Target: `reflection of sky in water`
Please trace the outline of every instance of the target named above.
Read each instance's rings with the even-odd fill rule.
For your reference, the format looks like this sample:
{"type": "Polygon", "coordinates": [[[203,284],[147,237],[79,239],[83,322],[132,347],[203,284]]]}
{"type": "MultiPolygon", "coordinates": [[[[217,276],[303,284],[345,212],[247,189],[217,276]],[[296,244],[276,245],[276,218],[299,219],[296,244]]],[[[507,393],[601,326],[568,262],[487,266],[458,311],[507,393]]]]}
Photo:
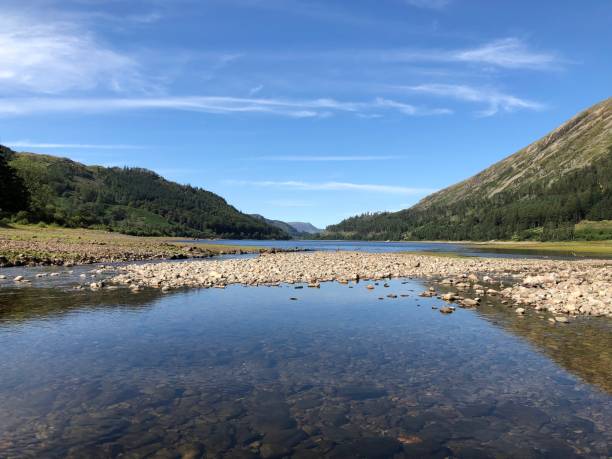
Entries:
{"type": "MultiPolygon", "coordinates": [[[[353,289],[337,284],[323,284],[320,289],[234,287],[159,295],[156,291],[134,294],[124,291],[64,294],[53,292],[0,297],[0,415],[0,449],[63,455],[71,449],[75,455],[103,451],[134,451],[144,455],[149,448],[194,449],[209,453],[268,453],[276,448],[299,455],[355,457],[355,451],[442,455],[465,454],[482,449],[526,457],[577,452],[586,457],[606,455],[606,445],[610,440],[611,397],[576,377],[588,378],[590,368],[572,373],[554,363],[558,357],[546,346],[563,345],[562,329],[530,317],[519,320],[511,310],[485,307],[479,312],[459,309],[448,317],[430,308],[442,302],[416,296],[425,286],[415,282],[402,284],[398,279],[369,293],[361,283],[353,289]],[[547,343],[531,340],[529,324],[540,334],[548,334],[547,343]],[[387,299],[386,293],[410,293],[408,298],[387,299]],[[135,437],[155,432],[144,444],[135,437]]],[[[593,334],[591,346],[599,347],[609,334],[593,334]]],[[[602,364],[585,360],[584,366],[602,364]]]]}

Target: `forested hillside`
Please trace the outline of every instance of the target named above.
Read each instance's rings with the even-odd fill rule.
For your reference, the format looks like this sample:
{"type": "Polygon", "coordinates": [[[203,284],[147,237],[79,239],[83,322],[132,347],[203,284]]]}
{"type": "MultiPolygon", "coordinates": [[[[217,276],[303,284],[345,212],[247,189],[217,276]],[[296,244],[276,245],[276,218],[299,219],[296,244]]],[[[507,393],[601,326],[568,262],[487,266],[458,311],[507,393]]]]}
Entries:
{"type": "Polygon", "coordinates": [[[328,228],[324,237],[335,238],[437,240],[480,240],[503,239],[565,240],[580,237],[595,239],[612,238],[612,229],[606,230],[605,224],[598,233],[579,234],[575,233],[575,224],[583,220],[612,220],[612,98],[581,113],[542,139],[465,181],[428,196],[412,208],[394,213],[367,214],[350,218],[328,228]]]}
{"type": "MultiPolygon", "coordinates": [[[[0,153],[25,187],[28,202],[18,208],[1,209],[14,218],[31,222],[47,222],[69,227],[88,227],[103,228],[135,235],[152,235],[241,238],[288,238],[287,234],[281,230],[240,212],[220,197],[205,190],[168,181],[151,171],[138,168],[107,168],[96,166],[88,166],[63,158],[27,153],[15,153],[5,148],[0,153]]],[[[8,187],[13,191],[19,188],[14,184],[8,187]]]]}

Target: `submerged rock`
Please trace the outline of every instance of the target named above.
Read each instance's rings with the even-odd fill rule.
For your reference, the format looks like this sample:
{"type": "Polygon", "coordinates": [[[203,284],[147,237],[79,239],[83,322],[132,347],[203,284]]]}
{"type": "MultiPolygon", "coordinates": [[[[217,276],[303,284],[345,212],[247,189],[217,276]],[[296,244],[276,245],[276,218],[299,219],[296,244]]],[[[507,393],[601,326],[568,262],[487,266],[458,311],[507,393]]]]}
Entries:
{"type": "MultiPolygon", "coordinates": [[[[130,265],[119,269],[120,273],[112,281],[118,284],[173,289],[184,287],[224,287],[231,284],[256,285],[304,284],[317,289],[321,282],[367,279],[373,282],[365,287],[372,291],[379,280],[395,277],[421,277],[436,280],[443,276],[445,283],[452,281],[457,289],[500,297],[501,301],[550,311],[557,314],[564,313],[612,316],[612,260],[582,260],[574,261],[560,260],[486,259],[482,258],[454,259],[392,253],[334,252],[264,254],[253,258],[216,261],[193,261],[188,263],[168,262],[150,264],[130,265]],[[481,277],[483,282],[492,282],[493,277],[504,280],[512,276],[517,282],[499,290],[482,287],[475,283],[477,276],[464,273],[489,273],[481,277]]],[[[457,301],[462,307],[476,307],[479,299],[462,298],[455,293],[446,293],[441,297],[447,301],[457,301]]],[[[439,294],[431,287],[419,295],[423,297],[434,297],[439,294]]]]}

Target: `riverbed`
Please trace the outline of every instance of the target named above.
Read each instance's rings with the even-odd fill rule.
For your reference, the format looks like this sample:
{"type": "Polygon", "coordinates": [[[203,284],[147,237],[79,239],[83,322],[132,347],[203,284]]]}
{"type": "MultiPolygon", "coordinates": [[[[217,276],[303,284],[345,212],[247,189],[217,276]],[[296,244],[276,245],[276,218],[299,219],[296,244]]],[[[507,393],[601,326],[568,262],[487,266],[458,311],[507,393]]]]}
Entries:
{"type": "Polygon", "coordinates": [[[127,288],[72,290],[81,273],[46,267],[47,272],[62,271],[60,275],[42,279],[39,287],[10,285],[0,288],[0,456],[5,457],[407,457],[608,457],[612,440],[612,321],[603,317],[578,317],[569,324],[553,325],[537,310],[520,316],[493,296],[485,298],[476,310],[458,308],[451,314],[440,313],[441,300],[418,295],[432,287],[442,293],[449,287],[418,279],[400,278],[378,282],[372,291],[354,283],[326,282],[314,289],[281,283],[278,287],[229,285],[224,289],[177,290],[165,293],[148,288],[135,292],[127,288]]]}

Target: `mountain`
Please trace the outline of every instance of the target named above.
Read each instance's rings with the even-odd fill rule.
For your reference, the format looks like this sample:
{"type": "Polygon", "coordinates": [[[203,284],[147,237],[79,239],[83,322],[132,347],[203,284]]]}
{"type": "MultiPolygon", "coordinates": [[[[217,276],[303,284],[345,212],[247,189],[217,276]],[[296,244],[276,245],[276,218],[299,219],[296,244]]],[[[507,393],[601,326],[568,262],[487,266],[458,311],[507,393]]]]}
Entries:
{"type": "Polygon", "coordinates": [[[301,236],[301,233],[291,225],[285,222],[278,220],[272,220],[268,219],[261,215],[257,214],[248,214],[252,217],[266,223],[267,224],[275,227],[281,230],[287,234],[292,237],[297,237],[301,236]]]}
{"type": "Polygon", "coordinates": [[[71,227],[88,227],[103,228],[128,234],[143,235],[269,239],[274,238],[286,239],[288,235],[284,231],[240,212],[219,196],[203,189],[171,182],[147,169],[89,166],[60,157],[28,153],[19,153],[3,148],[0,153],[24,183],[30,199],[29,206],[13,218],[35,222],[39,221],[71,227]]]}
{"type": "Polygon", "coordinates": [[[612,220],[612,97],[577,115],[541,139],[468,179],[428,196],[409,209],[391,213],[367,214],[350,218],[328,228],[325,237],[371,239],[458,240],[523,239],[558,240],[575,238],[574,225],[582,220],[612,220]]]}
{"type": "Polygon", "coordinates": [[[286,222],[278,220],[271,220],[266,218],[261,215],[257,214],[249,214],[253,217],[261,220],[284,231],[292,237],[306,237],[310,235],[317,234],[323,231],[310,223],[302,222],[286,222]]]}
{"type": "Polygon", "coordinates": [[[314,234],[318,234],[322,232],[323,230],[316,227],[310,223],[306,222],[288,222],[288,226],[289,225],[296,230],[301,233],[314,234]]]}

